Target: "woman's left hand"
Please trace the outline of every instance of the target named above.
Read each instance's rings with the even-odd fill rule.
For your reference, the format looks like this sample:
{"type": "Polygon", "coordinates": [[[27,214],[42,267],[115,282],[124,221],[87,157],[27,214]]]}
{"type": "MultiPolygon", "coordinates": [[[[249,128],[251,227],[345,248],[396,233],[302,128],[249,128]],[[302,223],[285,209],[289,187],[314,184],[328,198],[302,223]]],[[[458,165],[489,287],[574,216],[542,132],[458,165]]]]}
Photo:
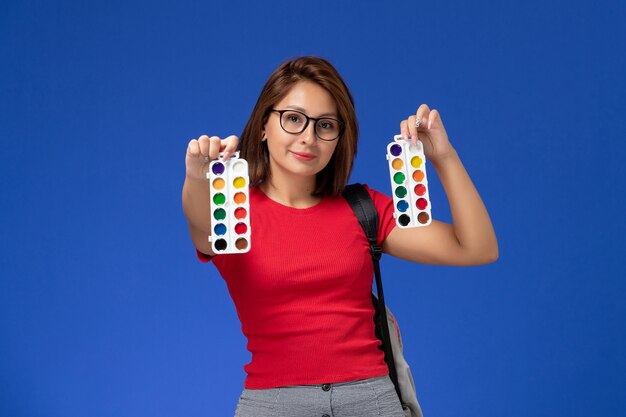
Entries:
{"type": "Polygon", "coordinates": [[[411,115],[400,123],[400,128],[403,139],[409,140],[415,144],[418,139],[423,143],[425,156],[432,162],[442,159],[454,152],[453,148],[449,141],[448,137],[439,113],[436,109],[430,110],[426,104],[422,104],[418,109],[415,115],[411,115]],[[418,117],[420,121],[420,126],[416,127],[416,120],[418,117]]]}

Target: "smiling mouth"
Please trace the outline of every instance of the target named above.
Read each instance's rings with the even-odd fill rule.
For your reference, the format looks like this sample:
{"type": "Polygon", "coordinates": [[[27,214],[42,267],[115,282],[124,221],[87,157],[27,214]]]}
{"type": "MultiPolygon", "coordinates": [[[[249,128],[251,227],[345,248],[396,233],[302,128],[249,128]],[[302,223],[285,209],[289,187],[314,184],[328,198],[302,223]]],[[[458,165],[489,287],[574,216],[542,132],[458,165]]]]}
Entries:
{"type": "Polygon", "coordinates": [[[311,154],[303,153],[292,152],[292,153],[297,159],[304,160],[311,160],[315,158],[315,155],[311,154]]]}

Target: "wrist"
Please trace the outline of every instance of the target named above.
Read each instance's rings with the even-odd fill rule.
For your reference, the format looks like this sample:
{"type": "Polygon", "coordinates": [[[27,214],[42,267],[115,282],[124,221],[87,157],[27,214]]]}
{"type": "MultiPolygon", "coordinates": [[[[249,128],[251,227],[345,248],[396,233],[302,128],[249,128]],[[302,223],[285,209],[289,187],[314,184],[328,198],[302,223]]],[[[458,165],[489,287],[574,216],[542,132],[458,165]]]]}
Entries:
{"type": "Polygon", "coordinates": [[[187,182],[191,184],[200,184],[205,185],[208,180],[208,179],[204,177],[200,177],[188,174],[186,174],[185,182],[187,182]]]}
{"type": "Polygon", "coordinates": [[[198,198],[204,198],[209,195],[209,184],[208,180],[192,176],[187,175],[183,184],[183,195],[193,195],[194,200],[198,198]]]}
{"type": "Polygon", "coordinates": [[[436,167],[444,164],[452,160],[458,159],[458,154],[454,148],[450,146],[450,149],[446,152],[436,156],[436,157],[429,158],[432,164],[436,167]]]}

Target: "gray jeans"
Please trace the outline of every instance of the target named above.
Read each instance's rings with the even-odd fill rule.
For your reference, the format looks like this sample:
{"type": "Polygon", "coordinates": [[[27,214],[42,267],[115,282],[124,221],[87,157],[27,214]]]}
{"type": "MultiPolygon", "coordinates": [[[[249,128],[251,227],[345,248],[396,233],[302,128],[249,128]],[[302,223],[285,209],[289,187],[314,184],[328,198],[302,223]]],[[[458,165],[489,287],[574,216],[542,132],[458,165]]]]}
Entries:
{"type": "Polygon", "coordinates": [[[270,389],[244,389],[240,397],[235,413],[235,417],[378,417],[404,417],[404,413],[394,388],[393,384],[388,376],[373,378],[348,382],[331,384],[290,386],[270,389]]]}

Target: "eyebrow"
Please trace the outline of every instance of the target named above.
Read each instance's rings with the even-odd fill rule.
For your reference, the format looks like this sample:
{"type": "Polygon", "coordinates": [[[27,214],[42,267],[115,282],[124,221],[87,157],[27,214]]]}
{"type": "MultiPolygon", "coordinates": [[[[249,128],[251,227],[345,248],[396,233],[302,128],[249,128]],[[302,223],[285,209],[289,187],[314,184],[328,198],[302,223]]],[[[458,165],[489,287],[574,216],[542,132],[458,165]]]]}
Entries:
{"type": "MultiPolygon", "coordinates": [[[[305,109],[301,107],[293,105],[288,105],[287,108],[300,111],[301,112],[306,114],[307,113],[305,109]]],[[[330,112],[326,112],[328,113],[323,113],[318,116],[318,118],[320,117],[324,117],[331,116],[338,119],[338,115],[336,113],[330,112]]]]}

